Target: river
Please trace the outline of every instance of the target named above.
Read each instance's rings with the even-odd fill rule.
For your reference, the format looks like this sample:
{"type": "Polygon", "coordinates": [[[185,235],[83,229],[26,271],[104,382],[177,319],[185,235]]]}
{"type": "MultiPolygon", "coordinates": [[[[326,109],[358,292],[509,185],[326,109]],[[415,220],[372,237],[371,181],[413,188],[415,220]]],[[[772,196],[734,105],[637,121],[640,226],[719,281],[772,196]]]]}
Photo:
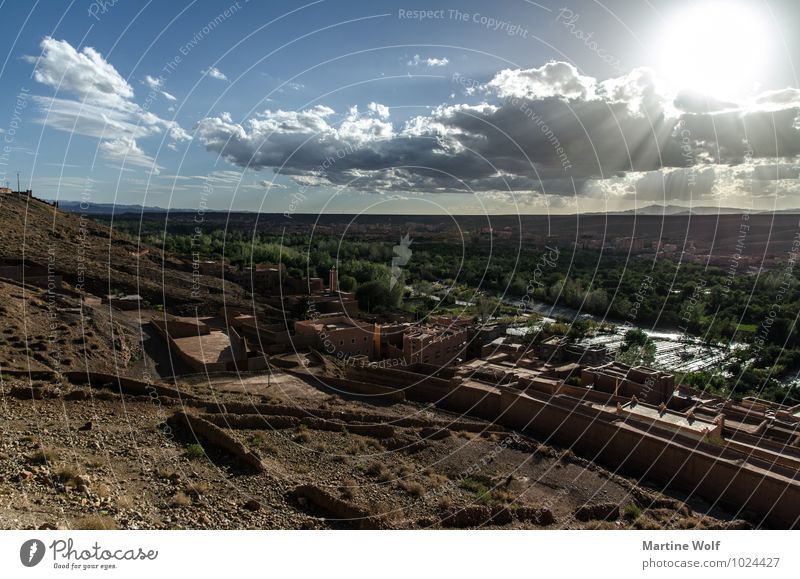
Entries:
{"type": "MultiPolygon", "coordinates": [[[[600,333],[579,342],[585,345],[602,345],[607,347],[612,353],[616,352],[623,341],[625,332],[638,327],[654,341],[656,348],[654,367],[672,372],[702,371],[713,368],[719,368],[721,363],[729,356],[736,344],[731,344],[726,347],[702,343],[698,338],[677,332],[659,331],[630,324],[616,323],[613,331],[600,333]]],[[[529,302],[525,311],[542,315],[539,325],[556,321],[557,317],[572,321],[576,319],[590,320],[596,322],[609,321],[568,307],[529,302]]],[[[528,328],[527,324],[509,328],[507,334],[519,336],[524,334],[528,328]]],[[[508,299],[504,302],[519,309],[523,304],[521,300],[512,300],[508,299]]]]}

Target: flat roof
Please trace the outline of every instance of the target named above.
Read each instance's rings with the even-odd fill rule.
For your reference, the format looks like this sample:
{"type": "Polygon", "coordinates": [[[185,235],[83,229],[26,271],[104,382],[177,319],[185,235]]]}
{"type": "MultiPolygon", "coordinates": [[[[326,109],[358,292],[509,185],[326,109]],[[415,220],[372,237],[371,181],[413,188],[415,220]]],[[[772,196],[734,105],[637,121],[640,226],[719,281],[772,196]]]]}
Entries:
{"type": "Polygon", "coordinates": [[[205,364],[209,364],[230,361],[234,359],[231,347],[230,337],[222,331],[215,330],[210,332],[209,334],[179,338],[174,339],[174,344],[186,354],[205,364]]]}
{"type": "Polygon", "coordinates": [[[656,408],[639,403],[633,404],[630,401],[622,406],[623,410],[632,415],[648,418],[661,422],[693,430],[699,433],[706,429],[710,430],[715,427],[714,423],[696,417],[691,421],[684,415],[676,414],[669,411],[661,412],[656,408]]]}

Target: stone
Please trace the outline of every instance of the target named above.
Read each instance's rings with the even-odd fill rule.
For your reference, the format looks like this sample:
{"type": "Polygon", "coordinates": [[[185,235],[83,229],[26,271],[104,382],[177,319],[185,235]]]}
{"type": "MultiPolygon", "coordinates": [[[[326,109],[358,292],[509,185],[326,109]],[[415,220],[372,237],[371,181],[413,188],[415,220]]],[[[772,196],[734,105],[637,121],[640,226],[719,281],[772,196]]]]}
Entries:
{"type": "Polygon", "coordinates": [[[590,505],[583,505],[574,511],[575,518],[581,521],[600,520],[613,521],[619,519],[620,511],[619,506],[615,503],[599,503],[590,505]]]}
{"type": "Polygon", "coordinates": [[[261,506],[260,502],[254,499],[251,499],[246,502],[243,506],[245,509],[254,512],[256,512],[260,510],[261,506]]]}

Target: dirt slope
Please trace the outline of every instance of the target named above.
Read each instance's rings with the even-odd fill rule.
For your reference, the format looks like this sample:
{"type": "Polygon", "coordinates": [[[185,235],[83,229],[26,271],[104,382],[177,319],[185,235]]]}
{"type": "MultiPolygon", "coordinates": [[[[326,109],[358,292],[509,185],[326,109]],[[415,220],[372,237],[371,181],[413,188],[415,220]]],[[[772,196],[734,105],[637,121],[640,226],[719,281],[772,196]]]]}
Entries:
{"type": "Polygon", "coordinates": [[[199,295],[193,295],[193,281],[191,269],[171,255],[166,255],[158,248],[140,244],[135,240],[124,238],[104,226],[79,215],[62,212],[43,202],[12,195],[1,195],[0,200],[0,259],[24,259],[28,263],[46,267],[50,264],[57,271],[63,273],[67,283],[99,296],[118,292],[139,294],[152,304],[164,304],[171,312],[193,314],[197,308],[202,313],[214,313],[225,303],[234,306],[250,306],[242,288],[214,277],[200,276],[194,279],[199,283],[199,295]]]}

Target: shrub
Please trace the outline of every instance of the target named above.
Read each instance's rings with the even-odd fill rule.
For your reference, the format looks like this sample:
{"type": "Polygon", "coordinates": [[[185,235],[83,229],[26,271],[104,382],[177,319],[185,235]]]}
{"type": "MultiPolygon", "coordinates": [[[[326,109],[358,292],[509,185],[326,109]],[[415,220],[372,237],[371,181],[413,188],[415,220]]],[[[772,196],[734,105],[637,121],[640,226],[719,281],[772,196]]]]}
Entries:
{"type": "Polygon", "coordinates": [[[403,481],[398,485],[405,491],[417,498],[421,496],[424,491],[424,487],[420,483],[413,481],[403,481]]]}
{"type": "Polygon", "coordinates": [[[179,491],[172,497],[171,504],[173,506],[177,506],[182,507],[191,505],[191,501],[189,497],[184,493],[179,491]]]}
{"type": "Polygon", "coordinates": [[[368,466],[365,472],[369,476],[375,478],[382,482],[387,482],[390,478],[390,473],[387,467],[383,463],[375,462],[368,466]]]}
{"type": "Polygon", "coordinates": [[[624,516],[629,519],[634,520],[638,518],[642,513],[642,509],[637,504],[633,503],[629,503],[624,509],[624,516]]]}
{"type": "Polygon", "coordinates": [[[58,455],[57,451],[43,447],[39,449],[32,454],[30,458],[30,462],[38,464],[52,464],[57,459],[58,455]]]}
{"type": "Polygon", "coordinates": [[[57,470],[56,474],[56,478],[61,482],[66,485],[77,486],[77,480],[81,473],[74,467],[70,465],[61,467],[57,470]]]}
{"type": "Polygon", "coordinates": [[[352,499],[354,496],[354,490],[358,487],[358,482],[354,479],[348,479],[339,487],[342,497],[346,499],[352,499]]]}
{"type": "Polygon", "coordinates": [[[310,434],[305,430],[300,430],[293,438],[293,440],[298,443],[305,444],[309,443],[311,439],[310,434]]]}
{"type": "Polygon", "coordinates": [[[203,458],[205,455],[205,451],[202,445],[196,443],[188,445],[186,453],[189,458],[193,460],[203,458]]]}
{"type": "Polygon", "coordinates": [[[122,495],[116,499],[116,503],[118,508],[123,509],[128,509],[133,507],[135,503],[134,499],[129,495],[122,495]]]}
{"type": "Polygon", "coordinates": [[[116,530],[118,527],[114,519],[106,515],[91,515],[89,516],[83,517],[75,521],[74,528],[78,530],[116,530]]]}
{"type": "Polygon", "coordinates": [[[203,495],[208,493],[211,489],[210,485],[206,483],[202,482],[198,482],[194,483],[189,483],[186,487],[186,492],[193,497],[198,498],[203,495]]]}

